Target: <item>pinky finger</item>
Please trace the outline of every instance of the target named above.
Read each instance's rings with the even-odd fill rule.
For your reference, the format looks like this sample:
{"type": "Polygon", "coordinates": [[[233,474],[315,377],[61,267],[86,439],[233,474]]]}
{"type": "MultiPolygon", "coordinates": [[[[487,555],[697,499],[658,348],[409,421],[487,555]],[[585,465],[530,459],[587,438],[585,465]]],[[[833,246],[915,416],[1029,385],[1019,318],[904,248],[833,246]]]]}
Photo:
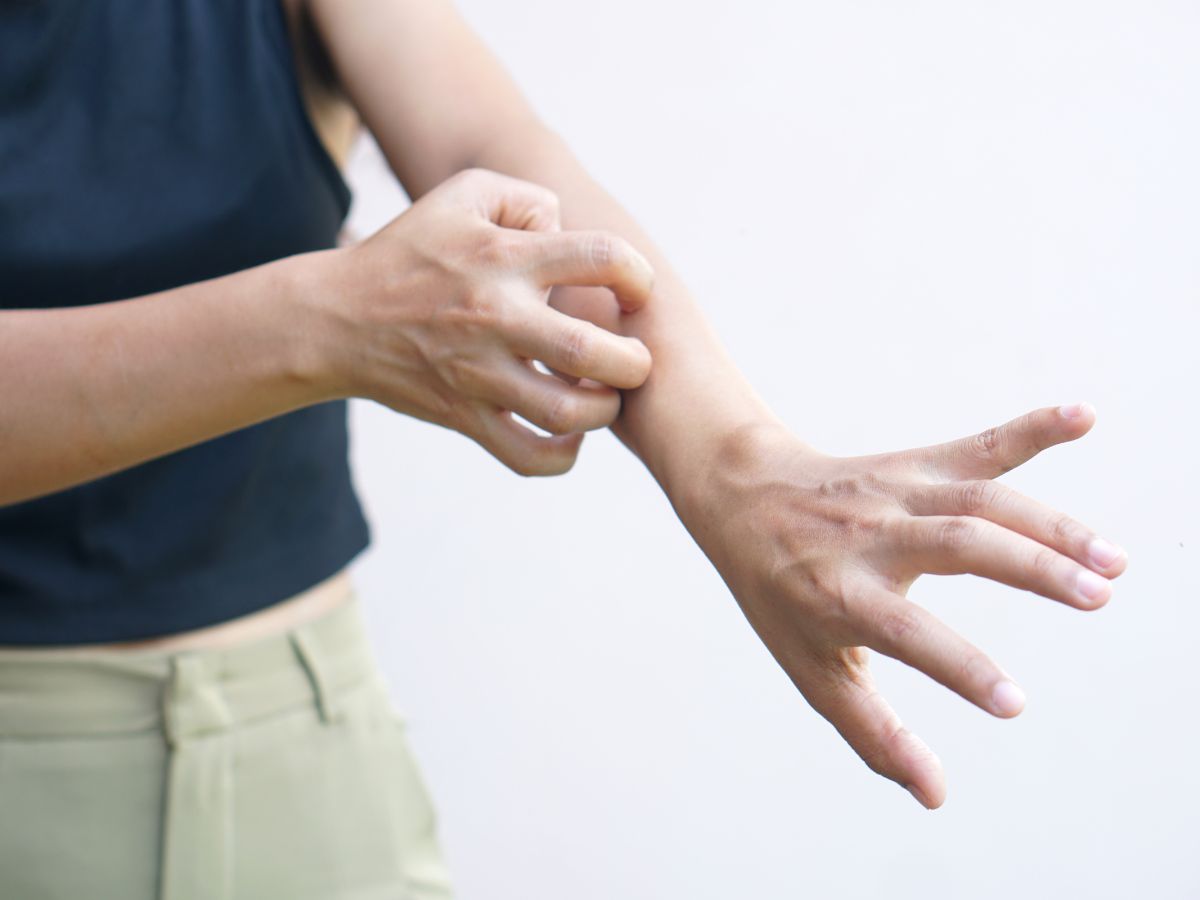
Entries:
{"type": "Polygon", "coordinates": [[[798,685],[814,709],[831,723],[871,770],[905,787],[922,806],[932,810],[942,805],[946,792],[945,780],[940,761],[928,746],[904,726],[896,712],[878,691],[868,670],[863,666],[851,674],[822,672],[798,685]]]}
{"type": "Polygon", "coordinates": [[[508,410],[494,409],[485,412],[482,418],[482,432],[474,438],[506,466],[518,474],[528,476],[551,476],[563,474],[573,467],[584,436],[582,433],[542,436],[519,423],[508,410]]]}

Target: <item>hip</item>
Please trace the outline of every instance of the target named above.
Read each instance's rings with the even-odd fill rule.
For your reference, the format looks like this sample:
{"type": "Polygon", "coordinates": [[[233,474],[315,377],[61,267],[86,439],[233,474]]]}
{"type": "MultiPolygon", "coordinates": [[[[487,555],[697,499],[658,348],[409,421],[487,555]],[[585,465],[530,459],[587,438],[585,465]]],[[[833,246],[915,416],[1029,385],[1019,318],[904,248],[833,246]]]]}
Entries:
{"type": "Polygon", "coordinates": [[[451,892],[431,797],[408,743],[405,719],[394,711],[370,649],[354,589],[347,580],[334,582],[329,595],[341,598],[319,614],[271,633],[217,647],[0,653],[0,821],[0,896],[96,896],[179,899],[260,896],[343,898],[449,898],[451,892]]]}

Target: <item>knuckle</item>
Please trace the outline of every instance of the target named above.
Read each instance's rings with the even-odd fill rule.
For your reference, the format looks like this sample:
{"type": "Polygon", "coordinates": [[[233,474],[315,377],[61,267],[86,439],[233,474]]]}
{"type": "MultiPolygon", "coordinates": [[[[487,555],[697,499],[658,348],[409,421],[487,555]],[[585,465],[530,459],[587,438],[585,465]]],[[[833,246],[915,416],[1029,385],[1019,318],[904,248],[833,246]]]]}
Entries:
{"type": "Polygon", "coordinates": [[[577,373],[588,368],[593,359],[595,351],[595,341],[591,334],[585,329],[579,328],[571,328],[563,333],[560,339],[559,356],[564,368],[571,373],[577,373]]]}
{"type": "Polygon", "coordinates": [[[888,608],[879,613],[876,622],[877,633],[884,641],[886,646],[894,648],[906,645],[921,631],[921,625],[920,618],[913,608],[900,607],[888,608]]]}
{"type": "Polygon", "coordinates": [[[998,498],[995,483],[988,481],[974,481],[964,483],[960,489],[960,505],[965,513],[971,515],[985,511],[994,506],[998,498]]]}
{"type": "Polygon", "coordinates": [[[548,466],[544,474],[550,476],[556,476],[565,474],[573,468],[578,457],[579,449],[575,448],[568,453],[563,453],[556,456],[552,465],[548,466]]]}
{"type": "Polygon", "coordinates": [[[826,596],[812,613],[811,619],[829,636],[849,644],[863,644],[874,631],[881,616],[873,599],[855,586],[847,586],[826,596]]]}
{"type": "Polygon", "coordinates": [[[524,475],[525,459],[526,454],[516,451],[504,441],[499,439],[485,427],[477,438],[478,442],[492,455],[507,468],[517,474],[524,475]]]}
{"type": "Polygon", "coordinates": [[[539,439],[535,444],[526,447],[502,460],[507,467],[520,476],[528,478],[555,476],[565,474],[574,466],[580,447],[578,443],[567,446],[544,439],[539,439]]]}
{"type": "Polygon", "coordinates": [[[524,477],[535,477],[541,473],[536,458],[529,454],[522,454],[506,461],[506,465],[517,474],[524,477]]]}
{"type": "Polygon", "coordinates": [[[991,457],[1000,450],[1004,440],[1003,427],[991,427],[979,433],[972,438],[971,445],[971,451],[975,454],[982,457],[991,457]]]}
{"type": "Polygon", "coordinates": [[[1034,577],[1040,580],[1051,577],[1057,571],[1059,555],[1051,550],[1044,548],[1036,551],[1030,560],[1030,571],[1034,577]]]}
{"type": "Polygon", "coordinates": [[[496,175],[493,171],[477,166],[470,166],[459,171],[453,177],[462,184],[481,184],[495,179],[496,175]]]}
{"type": "Polygon", "coordinates": [[[502,304],[492,291],[483,285],[472,285],[464,291],[460,303],[456,309],[446,311],[445,315],[453,325],[470,333],[472,329],[489,329],[498,324],[501,317],[502,304]]]}
{"type": "Polygon", "coordinates": [[[1051,519],[1048,531],[1051,542],[1061,546],[1066,546],[1077,542],[1081,539],[1080,531],[1075,522],[1065,515],[1056,515],[1051,519]]]}
{"type": "Polygon", "coordinates": [[[439,188],[464,195],[469,195],[484,190],[490,181],[496,178],[496,173],[480,167],[467,167],[454,173],[443,181],[439,188]]]}
{"type": "Polygon", "coordinates": [[[536,458],[533,475],[542,477],[553,476],[565,474],[573,468],[580,449],[578,445],[567,448],[547,442],[543,442],[540,447],[540,452],[535,453],[536,458]]]}
{"type": "Polygon", "coordinates": [[[958,666],[960,677],[965,685],[974,686],[988,681],[994,667],[990,659],[983,652],[976,650],[970,650],[963,655],[958,666]]]}
{"type": "Polygon", "coordinates": [[[590,236],[587,242],[586,249],[588,261],[592,268],[598,271],[607,271],[613,266],[618,257],[618,239],[608,233],[600,232],[590,236]]]}
{"type": "Polygon", "coordinates": [[[874,512],[857,512],[840,518],[838,523],[846,540],[861,544],[873,544],[877,542],[890,523],[887,518],[874,512]]]}
{"type": "Polygon", "coordinates": [[[523,477],[535,477],[544,474],[544,462],[541,454],[527,447],[508,451],[502,455],[498,454],[505,465],[515,473],[523,477]]]}
{"type": "Polygon", "coordinates": [[[485,230],[476,249],[476,260],[488,268],[509,268],[514,266],[520,255],[522,246],[515,234],[508,233],[512,230],[498,228],[485,230]]]}
{"type": "Polygon", "coordinates": [[[819,494],[828,497],[849,497],[876,496],[885,492],[886,486],[884,479],[874,472],[864,472],[846,476],[837,477],[822,482],[819,488],[819,494]]]}
{"type": "Polygon", "coordinates": [[[568,394],[550,395],[544,403],[542,413],[542,426],[553,433],[558,434],[566,434],[577,430],[581,420],[581,411],[576,400],[568,394]]]}
{"type": "Polygon", "coordinates": [[[807,579],[808,592],[818,597],[829,621],[850,622],[858,605],[858,596],[854,586],[849,580],[846,572],[840,568],[822,567],[810,573],[807,579]]]}
{"type": "Polygon", "coordinates": [[[948,552],[955,553],[961,552],[973,545],[978,538],[978,528],[969,518],[953,517],[942,523],[938,526],[935,540],[937,545],[948,552]]]}
{"type": "MultiPolygon", "coordinates": [[[[854,749],[869,769],[884,777],[892,777],[895,767],[889,750],[905,737],[907,730],[897,719],[884,723],[878,733],[869,738],[855,742],[854,749]]],[[[868,709],[881,701],[876,691],[872,691],[860,702],[862,707],[868,709]]]]}
{"type": "Polygon", "coordinates": [[[454,392],[461,395],[476,392],[482,380],[482,373],[479,364],[474,360],[465,356],[454,355],[443,359],[438,367],[442,382],[454,392]]]}
{"type": "Polygon", "coordinates": [[[887,777],[889,773],[888,758],[882,743],[872,743],[871,742],[854,748],[866,766],[876,774],[887,777]]]}

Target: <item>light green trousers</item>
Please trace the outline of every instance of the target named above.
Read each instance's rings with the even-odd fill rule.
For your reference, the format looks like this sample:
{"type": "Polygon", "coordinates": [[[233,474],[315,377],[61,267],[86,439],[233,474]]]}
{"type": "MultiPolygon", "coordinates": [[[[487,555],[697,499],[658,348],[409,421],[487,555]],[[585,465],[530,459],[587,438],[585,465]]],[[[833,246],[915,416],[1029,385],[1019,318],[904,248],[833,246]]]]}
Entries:
{"type": "Polygon", "coordinates": [[[138,652],[0,657],[0,899],[103,898],[107,900],[274,900],[446,900],[452,893],[438,840],[430,797],[406,741],[404,721],[392,711],[366,640],[356,599],[320,619],[282,635],[228,649],[168,653],[138,652]]]}

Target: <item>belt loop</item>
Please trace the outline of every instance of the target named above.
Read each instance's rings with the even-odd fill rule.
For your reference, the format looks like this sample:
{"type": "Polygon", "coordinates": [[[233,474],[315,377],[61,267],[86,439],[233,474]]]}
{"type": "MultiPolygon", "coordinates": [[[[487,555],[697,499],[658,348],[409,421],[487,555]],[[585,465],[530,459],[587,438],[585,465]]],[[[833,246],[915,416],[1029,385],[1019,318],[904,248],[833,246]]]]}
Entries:
{"type": "Polygon", "coordinates": [[[166,789],[162,809],[159,896],[163,900],[190,900],[201,896],[209,900],[227,900],[231,897],[234,852],[233,837],[233,764],[231,736],[232,716],[222,689],[220,658],[206,653],[186,653],[170,656],[170,674],[163,697],[164,733],[169,746],[166,789]]]}
{"type": "Polygon", "coordinates": [[[330,724],[341,721],[343,714],[331,675],[328,657],[322,651],[319,640],[306,624],[294,628],[288,635],[297,656],[311,683],[316,706],[323,722],[330,724]]]}
{"type": "Polygon", "coordinates": [[[204,658],[200,654],[182,653],[170,657],[170,675],[163,697],[163,720],[165,736],[170,746],[177,747],[183,739],[226,729],[232,725],[232,717],[221,690],[204,658]]]}

